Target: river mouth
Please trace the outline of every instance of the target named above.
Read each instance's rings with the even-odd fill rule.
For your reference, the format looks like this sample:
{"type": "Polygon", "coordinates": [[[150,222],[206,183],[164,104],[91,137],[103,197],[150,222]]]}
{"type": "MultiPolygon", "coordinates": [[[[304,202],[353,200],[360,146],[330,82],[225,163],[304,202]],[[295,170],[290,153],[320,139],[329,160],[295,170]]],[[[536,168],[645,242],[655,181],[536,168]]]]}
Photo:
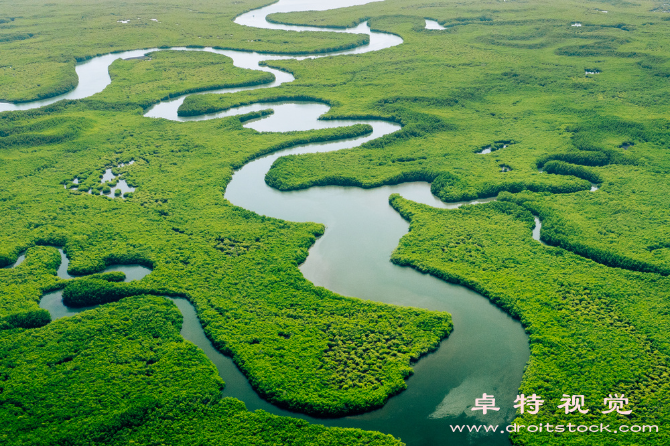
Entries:
{"type": "MultiPolygon", "coordinates": [[[[235,173],[224,196],[234,204],[260,214],[292,221],[313,221],[325,224],[326,231],[310,250],[309,255],[300,269],[308,280],[340,294],[392,304],[449,312],[453,317],[454,331],[439,349],[413,364],[415,374],[408,379],[408,389],[389,399],[384,407],[368,413],[335,419],[319,419],[281,409],[260,398],[230,358],[217,351],[205,335],[192,305],[184,299],[172,299],[185,316],[181,334],[199,346],[214,363],[226,384],[223,394],[243,400],[249,410],[262,409],[274,414],[295,417],[330,426],[353,427],[392,434],[411,446],[444,444],[463,445],[509,445],[507,433],[481,434],[454,433],[449,426],[457,424],[505,424],[515,417],[512,407],[529,354],[528,339],[521,325],[482,296],[463,287],[450,284],[410,268],[394,265],[388,259],[409,226],[388,204],[388,197],[396,192],[406,198],[436,207],[451,208],[468,203],[444,204],[431,194],[429,184],[418,182],[368,189],[349,187],[321,187],[283,193],[265,185],[265,176],[275,160],[289,154],[313,153],[352,148],[400,129],[398,124],[381,120],[323,120],[318,118],[330,109],[326,104],[306,102],[258,103],[205,116],[178,117],[178,109],[186,96],[156,104],[145,113],[146,118],[162,118],[178,121],[217,119],[272,108],[275,114],[244,124],[259,132],[285,132],[368,124],[373,128],[372,134],[356,138],[291,148],[251,161],[235,173]],[[502,411],[485,415],[469,410],[483,393],[494,394],[502,411]]],[[[199,49],[230,56],[238,67],[273,72],[276,81],[266,85],[214,91],[224,93],[261,88],[272,88],[293,80],[293,75],[260,65],[264,60],[299,59],[358,54],[389,48],[402,42],[399,37],[371,31],[365,22],[350,30],[288,26],[268,23],[265,15],[285,5],[309,3],[282,1],[239,16],[235,21],[246,25],[294,31],[367,32],[370,36],[370,45],[335,53],[297,56],[263,54],[229,50],[199,49]]],[[[141,57],[154,48],[98,57],[78,66],[80,86],[63,97],[21,105],[0,104],[0,110],[34,108],[63,99],[84,98],[102,90],[110,82],[106,67],[118,58],[141,57]]],[[[84,310],[64,307],[56,292],[44,296],[40,306],[49,310],[55,320],[84,310]]],[[[331,1],[326,9],[368,3],[364,0],[331,1]]],[[[59,276],[66,279],[67,260],[64,255],[59,276]]],[[[149,272],[137,270],[136,278],[149,272]]]]}

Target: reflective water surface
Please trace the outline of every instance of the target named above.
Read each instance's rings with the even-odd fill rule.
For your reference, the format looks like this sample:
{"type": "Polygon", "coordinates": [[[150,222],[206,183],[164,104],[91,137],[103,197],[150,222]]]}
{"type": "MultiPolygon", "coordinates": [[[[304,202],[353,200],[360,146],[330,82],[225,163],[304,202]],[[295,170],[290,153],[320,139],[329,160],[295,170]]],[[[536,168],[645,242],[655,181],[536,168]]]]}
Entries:
{"type": "MultiPolygon", "coordinates": [[[[145,116],[180,121],[215,119],[271,108],[275,114],[244,125],[260,132],[302,130],[367,123],[374,129],[372,134],[358,138],[292,148],[254,160],[237,171],[224,196],[234,204],[261,214],[293,221],[313,221],[325,224],[326,232],[315,244],[301,270],[308,280],[344,295],[388,303],[449,312],[453,315],[454,331],[437,351],[421,359],[414,367],[415,373],[408,381],[408,389],[390,400],[383,408],[366,414],[336,419],[318,419],[276,408],[258,396],[231,360],[217,351],[204,334],[192,305],[184,299],[172,299],[184,315],[183,336],[200,347],[215,364],[226,384],[225,395],[242,399],[250,410],[261,409],[277,414],[297,417],[332,426],[356,427],[390,433],[411,445],[496,445],[509,444],[506,432],[486,435],[452,433],[450,424],[469,423],[503,424],[514,417],[512,406],[529,353],[527,338],[520,324],[478,294],[466,289],[391,263],[390,255],[410,226],[388,204],[389,194],[398,193],[409,199],[436,207],[454,208],[467,203],[443,203],[433,196],[427,183],[412,183],[368,189],[345,187],[321,187],[292,192],[281,192],[268,187],[264,180],[265,174],[278,157],[294,154],[328,151],[351,148],[399,129],[399,125],[379,120],[318,120],[330,107],[319,103],[296,102],[248,105],[209,115],[187,118],[178,116],[177,110],[184,100],[184,96],[155,105],[145,116]],[[485,415],[471,410],[475,399],[484,393],[494,394],[501,411],[485,415]]],[[[341,0],[315,5],[313,1],[282,1],[239,16],[237,24],[295,32],[310,31],[361,32],[370,35],[370,45],[335,53],[303,56],[274,55],[206,48],[196,51],[211,51],[231,57],[237,67],[267,71],[275,75],[275,82],[259,86],[217,90],[220,94],[258,88],[271,88],[294,80],[290,74],[258,65],[263,60],[293,58],[297,59],[339,56],[382,50],[403,43],[399,37],[371,31],[365,22],[352,29],[329,29],[271,24],[264,19],[269,13],[313,9],[323,10],[368,3],[364,0],[341,0]]],[[[99,57],[77,66],[80,84],[73,92],[50,100],[18,105],[0,103],[0,110],[34,108],[63,99],[87,97],[105,88],[110,82],[107,68],[114,59],[140,56],[151,50],[139,50],[99,57]]],[[[65,308],[57,292],[44,296],[40,305],[57,318],[86,310],[65,308]]],[[[145,267],[126,267],[127,280],[140,279],[150,272],[145,267]]],[[[63,254],[59,277],[67,278],[67,259],[63,254]]]]}

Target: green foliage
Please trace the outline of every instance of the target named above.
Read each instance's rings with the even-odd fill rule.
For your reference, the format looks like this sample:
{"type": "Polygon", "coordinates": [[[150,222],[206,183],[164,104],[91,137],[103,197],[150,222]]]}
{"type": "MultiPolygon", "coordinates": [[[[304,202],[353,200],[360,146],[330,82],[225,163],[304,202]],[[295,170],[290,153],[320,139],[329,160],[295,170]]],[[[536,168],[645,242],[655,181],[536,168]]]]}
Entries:
{"type": "Polygon", "coordinates": [[[205,405],[185,404],[178,408],[163,408],[156,410],[145,424],[128,428],[116,434],[112,444],[124,445],[133,442],[139,444],[153,444],[160,443],[191,446],[196,438],[199,444],[216,446],[233,445],[264,445],[300,446],[304,445],[327,446],[402,446],[401,442],[381,433],[365,432],[358,429],[329,428],[316,424],[311,425],[303,420],[275,416],[261,410],[254,412],[248,412],[240,401],[229,398],[205,405]]]}
{"type": "Polygon", "coordinates": [[[93,278],[89,278],[70,282],[66,285],[63,291],[63,303],[70,307],[83,307],[118,301],[124,297],[141,294],[141,289],[134,284],[116,284],[105,280],[93,278]]]}
{"type": "Polygon", "coordinates": [[[70,120],[59,118],[53,118],[49,117],[35,121],[29,125],[14,125],[12,117],[17,115],[7,114],[2,127],[0,127],[0,149],[11,147],[32,147],[50,144],[56,144],[78,136],[83,131],[91,127],[91,123],[84,118],[70,120]]]}
{"type": "Polygon", "coordinates": [[[665,186],[636,176],[636,171],[629,172],[623,168],[615,170],[625,182],[619,184],[605,183],[596,193],[582,193],[557,199],[544,195],[501,196],[501,199],[518,203],[538,214],[543,221],[542,240],[551,245],[562,247],[605,265],[637,271],[670,275],[668,231],[664,223],[666,216],[662,207],[665,199],[665,186]],[[639,192],[647,192],[654,200],[649,203],[645,194],[639,192]],[[627,186],[638,179],[632,190],[627,186]],[[612,200],[613,195],[627,199],[612,200]]]}
{"type": "MultiPolygon", "coordinates": [[[[462,207],[457,210],[441,210],[413,203],[394,194],[389,202],[402,216],[411,222],[410,233],[403,237],[392,257],[394,263],[409,266],[451,282],[463,284],[483,294],[521,321],[530,337],[531,355],[519,393],[540,395],[545,402],[538,415],[519,415],[516,424],[592,424],[664,425],[668,419],[667,405],[670,388],[667,378],[670,356],[669,279],[658,275],[629,272],[606,267],[559,248],[545,247],[530,237],[534,222],[529,211],[513,203],[499,202],[462,207]],[[634,412],[626,418],[602,414],[602,400],[611,393],[624,393],[630,400],[634,412]],[[589,410],[588,414],[566,414],[556,409],[563,394],[584,394],[589,410]]],[[[651,435],[625,434],[591,433],[588,444],[606,444],[621,442],[642,445],[662,444],[668,441],[666,432],[651,435]]],[[[513,442],[520,444],[556,444],[556,437],[548,433],[512,433],[513,442]]],[[[576,436],[560,435],[561,444],[585,444],[576,436]]]]}
{"type": "Polygon", "coordinates": [[[117,304],[109,304],[73,317],[59,320],[39,329],[0,332],[0,367],[2,379],[0,402],[1,441],[3,445],[104,444],[114,445],[155,444],[158,438],[172,445],[192,445],[198,436],[203,444],[280,444],[369,445],[402,445],[390,436],[353,429],[327,428],[300,420],[278,417],[263,412],[247,413],[243,404],[233,399],[220,399],[219,392],[223,385],[214,367],[201,351],[180,337],[181,316],[173,304],[160,297],[139,296],[128,298],[117,304]]]}
{"type": "Polygon", "coordinates": [[[371,126],[364,124],[355,124],[355,125],[344,127],[337,127],[329,129],[325,129],[314,135],[305,137],[297,135],[301,132],[288,132],[285,134],[292,134],[296,136],[295,139],[271,146],[260,153],[250,157],[241,163],[234,163],[233,167],[237,169],[258,156],[263,155],[296,146],[332,141],[340,139],[353,138],[367,135],[372,132],[371,126]]]}
{"type": "Polygon", "coordinates": [[[0,442],[9,445],[83,444],[89,435],[106,430],[116,430],[130,423],[140,422],[147,411],[157,406],[175,403],[179,400],[215,398],[223,385],[214,368],[201,351],[178,336],[182,317],[173,304],[162,298],[145,296],[110,305],[72,317],[53,322],[45,327],[32,330],[6,331],[1,334],[3,380],[0,409],[0,419],[3,425],[0,442]]]}
{"type": "Polygon", "coordinates": [[[547,162],[554,161],[590,166],[603,166],[609,164],[609,159],[606,154],[600,151],[582,151],[578,152],[574,152],[554,154],[545,156],[540,159],[536,162],[538,168],[543,168],[547,162]]]}
{"type": "Polygon", "coordinates": [[[277,53],[307,53],[331,51],[359,46],[367,42],[367,36],[337,33],[292,33],[243,27],[234,23],[233,19],[239,14],[266,5],[267,0],[246,0],[242,2],[234,0],[206,0],[198,3],[197,8],[180,0],[153,0],[145,3],[111,4],[81,0],[66,3],[58,1],[48,4],[35,0],[27,0],[18,4],[6,1],[0,2],[0,10],[12,15],[13,19],[0,26],[0,40],[6,28],[12,32],[1,42],[3,58],[0,70],[0,99],[8,101],[27,101],[55,96],[72,90],[78,83],[74,63],[88,60],[97,55],[141,48],[190,46],[195,47],[213,47],[277,53]],[[27,41],[19,38],[27,35],[33,36],[27,41]],[[118,23],[128,19],[130,23],[118,23]]]}
{"type": "MultiPolygon", "coordinates": [[[[297,267],[323,229],[319,224],[280,222],[233,206],[221,197],[234,169],[260,155],[284,147],[368,132],[366,126],[290,134],[262,134],[243,128],[239,119],[178,123],[140,118],[138,106],[194,89],[267,78],[233,68],[226,59],[200,53],[157,55],[150,60],[120,61],[111,67],[115,82],[94,99],[56,104],[38,111],[0,114],[0,264],[7,265],[28,247],[26,262],[13,270],[0,270],[0,317],[3,379],[3,441],[30,444],[142,443],[191,444],[198,434],[206,444],[398,444],[388,437],[356,431],[331,430],[261,413],[247,413],[238,402],[213,398],[221,384],[206,359],[177,335],[177,311],[155,296],[129,297],[79,316],[25,331],[48,322],[37,305],[43,292],[65,286],[53,276],[60,259],[55,249],[33,245],[45,242],[67,247],[73,272],[93,273],[112,263],[140,262],[155,269],[142,282],[142,291],[186,296],[195,306],[208,336],[220,350],[231,355],[258,391],[276,404],[318,414],[340,414],[373,408],[404,387],[412,359],[434,349],[452,328],[449,315],[362,302],[340,296],[306,282],[297,267]],[[116,171],[138,190],[119,201],[89,194],[104,189],[98,178],[105,168],[136,160],[116,171]],[[80,191],[64,189],[77,176],[80,191]]],[[[412,180],[431,181],[434,194],[448,202],[500,194],[500,203],[446,212],[425,208],[396,197],[391,202],[413,225],[392,260],[476,289],[521,320],[530,335],[532,353],[520,392],[541,394],[553,406],[563,393],[583,394],[595,405],[609,392],[627,393],[635,409],[626,422],[665,425],[668,411],[668,278],[670,272],[668,158],[670,141],[667,49],[668,27],[654,4],[617,2],[608,15],[584,8],[583,2],[495,3],[446,1],[430,5],[430,16],[452,28],[437,32],[424,30],[425,4],[390,0],[351,8],[273,16],[272,20],[323,26],[347,26],[368,18],[372,27],[401,35],[403,45],[372,54],[297,61],[271,61],[272,66],[293,72],[297,81],[275,89],[189,97],[179,113],[192,115],[260,101],[316,99],[333,106],[327,117],[377,117],[403,124],[403,130],[354,150],[279,159],[267,177],[268,183],[283,190],[330,184],[370,187],[412,180]],[[546,248],[529,237],[534,222],[529,210],[541,217],[546,248]],[[515,140],[515,144],[488,154],[475,153],[492,141],[515,140]],[[602,186],[597,192],[587,192],[594,177],[602,186]],[[599,75],[585,75],[584,67],[598,67],[599,75]]],[[[264,3],[253,0],[242,2],[200,2],[193,12],[179,2],[118,4],[11,2],[2,22],[0,97],[16,101],[49,96],[74,88],[74,62],[111,51],[173,45],[206,45],[278,52],[299,52],[348,47],[362,42],[359,35],[250,30],[232,23],[233,16],[264,3]]],[[[605,443],[664,444],[667,433],[658,436],[578,437],[521,434],[513,437],[514,444],[533,445],[605,443]]],[[[130,293],[132,287],[91,278],[69,284],[73,290],[90,286],[92,296],[130,293]]],[[[586,424],[604,421],[593,405],[591,413],[571,419],[586,424]]],[[[542,422],[565,421],[562,414],[542,411],[542,422]]],[[[538,424],[539,419],[523,416],[520,424],[538,424]]]]}
{"type": "MultiPolygon", "coordinates": [[[[587,13],[588,22],[598,26],[568,27],[576,18],[575,2],[543,3],[536,9],[508,2],[505,8],[477,3],[459,6],[458,15],[489,15],[491,22],[468,21],[466,25],[439,32],[420,30],[424,11],[420,6],[386,0],[381,18],[373,4],[331,12],[276,15],[273,19],[293,23],[346,25],[357,17],[370,17],[372,27],[400,34],[406,43],[369,59],[272,62],[296,75],[298,81],[281,87],[283,94],[301,94],[321,88],[323,98],[335,106],[330,115],[376,115],[410,123],[405,117],[415,110],[447,122],[450,128],[377,147],[368,146],[340,152],[296,156],[277,161],[267,176],[268,183],[287,191],[315,185],[342,184],[369,187],[390,184],[404,177],[432,181],[431,191],[446,202],[500,195],[500,199],[517,203],[541,217],[543,241],[563,248],[545,248],[530,238],[533,216],[508,202],[454,212],[416,211],[419,206],[397,206],[405,216],[418,215],[393,260],[482,292],[519,319],[531,334],[532,354],[520,392],[541,393],[553,403],[565,393],[586,394],[597,404],[615,387],[635,396],[636,421],[664,424],[667,404],[667,338],[667,280],[651,273],[668,274],[670,248],[667,242],[670,204],[666,178],[670,171],[667,87],[661,80],[668,51],[656,43],[668,34],[659,18],[649,19],[647,6],[625,5],[614,14],[587,13]],[[489,154],[476,154],[491,141],[514,138],[516,144],[489,154]],[[585,76],[584,67],[597,66],[601,74],[585,76]],[[600,183],[599,191],[587,192],[591,181],[600,183]],[[512,172],[500,172],[500,165],[512,166],[512,172]]],[[[514,438],[515,444],[607,444],[615,438],[584,439],[525,434],[514,438]]],[[[431,7],[431,18],[450,25],[457,6],[447,2],[431,7]]],[[[634,437],[616,440],[638,444],[661,444],[665,438],[634,437]]],[[[236,95],[239,103],[261,98],[268,93],[259,91],[236,95]]],[[[554,424],[563,417],[547,415],[541,419],[554,424]]],[[[525,417],[520,424],[539,424],[539,420],[525,417]]],[[[604,421],[592,412],[590,421],[604,421]]],[[[217,98],[201,98],[213,104],[217,98]]]]}
{"type": "MultiPolygon", "coordinates": [[[[389,0],[384,2],[384,18],[375,13],[375,4],[316,14],[310,12],[275,15],[273,19],[293,23],[346,25],[358,17],[369,17],[373,27],[402,35],[404,44],[364,60],[274,61],[273,65],[292,71],[299,80],[281,87],[283,94],[306,94],[321,89],[324,99],[336,106],[329,115],[375,115],[397,120],[406,126],[436,118],[449,127],[378,147],[375,142],[347,151],[296,156],[278,160],[267,176],[268,184],[283,190],[333,184],[370,187],[410,180],[430,181],[432,192],[444,201],[458,201],[493,196],[505,192],[523,195],[519,200],[543,218],[546,240],[607,265],[669,274],[670,250],[667,246],[670,201],[665,187],[669,166],[670,129],[666,117],[670,110],[665,84],[659,80],[658,70],[667,66],[667,51],[655,43],[668,33],[661,20],[647,20],[648,9],[630,4],[615,15],[595,12],[582,19],[583,28],[566,26],[575,21],[574,3],[543,4],[541,12],[511,3],[503,11],[477,2],[454,14],[455,6],[449,2],[431,8],[431,17],[442,23],[468,23],[438,32],[422,30],[423,9],[389,0]],[[566,48],[588,44],[593,51],[609,51],[611,57],[593,59],[559,55],[566,48]],[[488,154],[477,154],[483,148],[502,140],[514,140],[515,144],[488,154]],[[599,67],[600,75],[584,76],[584,67],[599,67]],[[589,194],[590,182],[600,183],[600,190],[589,194]],[[484,22],[476,20],[483,12],[493,20],[484,22]],[[345,87],[334,89],[329,86],[347,83],[345,87]],[[501,172],[502,165],[513,168],[508,172],[501,172]],[[492,48],[491,34],[497,43],[492,48]]],[[[224,99],[202,97],[202,103],[261,100],[269,92],[255,91],[224,99]]]]}
{"type": "Polygon", "coordinates": [[[21,328],[35,328],[43,326],[51,322],[51,317],[48,311],[41,309],[40,310],[28,311],[11,314],[0,321],[0,329],[21,328]]]}
{"type": "Polygon", "coordinates": [[[274,112],[274,110],[270,109],[266,110],[261,110],[257,112],[252,112],[245,115],[239,116],[239,118],[240,122],[245,123],[245,122],[261,118],[272,115],[274,112]]]}
{"type": "Polygon", "coordinates": [[[147,59],[117,60],[110,67],[110,76],[114,82],[101,93],[92,97],[91,101],[98,100],[107,103],[136,104],[145,108],[163,100],[189,93],[224,88],[249,86],[272,82],[275,78],[271,73],[247,70],[234,67],[230,59],[222,55],[206,52],[162,51],[148,54],[147,59]]]}
{"type": "Polygon", "coordinates": [[[603,181],[601,176],[584,167],[560,161],[549,161],[544,164],[544,171],[550,174],[571,175],[583,179],[592,183],[600,183],[603,181]]]}
{"type": "Polygon", "coordinates": [[[108,272],[94,275],[92,276],[88,276],[88,278],[95,278],[103,280],[109,282],[123,282],[126,277],[125,273],[118,271],[108,272]]]}
{"type": "MultiPolygon", "coordinates": [[[[54,275],[60,262],[60,254],[53,248],[36,246],[28,249],[26,253],[26,260],[20,265],[13,269],[6,268],[0,269],[0,330],[18,327],[30,328],[43,325],[50,321],[50,316],[38,307],[39,300],[44,292],[58,288],[58,280],[54,275]]],[[[7,253],[2,256],[12,263],[16,258],[16,254],[12,255],[7,253]]],[[[3,248],[10,248],[10,244],[5,244],[3,248]]],[[[14,250],[15,253],[21,250],[14,250]]]]}
{"type": "MultiPolygon", "coordinates": [[[[304,95],[275,95],[270,97],[266,97],[261,100],[250,100],[242,102],[235,99],[231,99],[230,95],[219,96],[215,95],[193,95],[186,98],[184,102],[178,111],[178,116],[196,116],[204,114],[209,114],[227,110],[234,107],[249,105],[255,103],[275,103],[295,101],[318,102],[325,102],[316,96],[304,95]]],[[[259,113],[265,112],[261,110],[259,113]]],[[[327,102],[328,105],[333,105],[327,102]]]]}
{"type": "MultiPolygon", "coordinates": [[[[298,268],[317,236],[323,233],[322,225],[290,223],[263,217],[230,205],[221,197],[234,167],[263,154],[291,146],[367,134],[371,129],[364,125],[307,132],[262,134],[243,127],[238,118],[186,123],[139,118],[135,110],[90,109],[91,102],[70,103],[58,113],[66,119],[84,117],[95,126],[65,143],[47,146],[39,153],[17,147],[4,151],[2,155],[22,161],[2,164],[8,179],[12,178],[15,193],[0,199],[4,242],[8,253],[37,240],[63,246],[71,259],[70,274],[98,273],[108,265],[138,263],[153,267],[154,272],[136,284],[117,284],[93,278],[75,279],[64,293],[66,301],[83,306],[140,293],[186,296],[196,307],[207,334],[219,349],[231,356],[258,392],[277,404],[306,412],[321,414],[344,414],[377,407],[406,386],[404,380],[411,372],[410,361],[434,349],[452,328],[448,314],[395,307],[345,298],[307,283],[298,268]],[[99,177],[106,167],[126,163],[113,171],[138,188],[129,200],[112,200],[83,192],[99,183],[99,177]],[[234,251],[239,255],[231,256],[217,245],[224,240],[253,241],[254,249],[234,251]],[[378,353],[360,347],[368,338],[386,346],[378,353]],[[80,191],[68,191],[62,185],[76,177],[80,179],[80,191]],[[10,210],[21,202],[22,220],[14,219],[10,210]]],[[[31,291],[12,294],[12,305],[7,304],[7,315],[24,308],[34,308],[43,289],[60,284],[46,271],[33,279],[31,291]]],[[[4,114],[0,120],[10,128],[44,118],[42,112],[4,114]]]]}

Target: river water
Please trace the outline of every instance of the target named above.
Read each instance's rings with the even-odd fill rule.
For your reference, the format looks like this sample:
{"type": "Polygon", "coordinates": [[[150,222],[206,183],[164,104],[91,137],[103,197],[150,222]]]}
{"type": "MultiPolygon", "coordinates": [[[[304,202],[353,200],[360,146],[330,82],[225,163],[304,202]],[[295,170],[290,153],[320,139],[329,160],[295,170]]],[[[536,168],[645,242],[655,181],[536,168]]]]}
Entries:
{"type": "MultiPolygon", "coordinates": [[[[322,103],[294,102],[244,106],[209,115],[188,118],[178,117],[177,110],[184,100],[185,96],[152,106],[144,116],[179,121],[215,119],[271,108],[275,114],[244,124],[260,132],[281,132],[343,126],[366,123],[373,127],[373,134],[362,137],[287,149],[252,161],[236,172],[224,196],[234,204],[261,214],[292,221],[313,221],[325,224],[326,232],[315,244],[301,270],[306,278],[315,284],[344,295],[394,304],[450,312],[453,318],[454,331],[436,352],[429,354],[413,366],[415,374],[407,380],[408,389],[393,398],[382,408],[365,414],[335,419],[318,419],[277,408],[259,397],[231,360],[218,352],[204,334],[192,305],[184,299],[173,299],[184,316],[182,335],[200,347],[215,364],[226,384],[224,395],[240,398],[250,410],[262,409],[275,414],[296,417],[331,426],[353,427],[390,433],[410,445],[497,445],[510,444],[506,433],[480,434],[452,433],[451,424],[505,424],[514,418],[513,402],[529,355],[528,340],[520,324],[475,292],[391,263],[388,258],[409,226],[388,204],[389,195],[396,192],[411,200],[442,208],[454,208],[464,203],[443,203],[433,196],[427,183],[407,183],[370,189],[347,187],[318,187],[299,191],[281,192],[266,186],[265,174],[277,158],[291,154],[312,153],[352,148],[399,129],[398,125],[380,120],[318,120],[330,108],[322,103]],[[500,411],[483,415],[470,409],[483,393],[495,395],[500,411]]],[[[273,72],[275,82],[261,86],[216,90],[222,94],[259,88],[271,88],[293,80],[291,74],[258,65],[261,61],[291,58],[298,59],[339,56],[383,50],[403,43],[399,37],[371,31],[365,22],[352,29],[328,29],[271,24],[264,19],[268,13],[315,9],[311,2],[282,0],[278,3],[239,16],[235,21],[241,25],[292,31],[324,31],[368,33],[371,45],[336,53],[302,56],[272,55],[230,50],[196,49],[227,55],[239,67],[273,72]]],[[[75,90],[59,98],[20,105],[0,104],[0,110],[33,108],[60,100],[86,97],[103,90],[110,82],[107,68],[115,59],[141,56],[154,48],[98,57],[77,66],[80,83],[75,90]]],[[[41,304],[57,319],[83,310],[64,307],[57,291],[45,296],[41,304]]],[[[321,10],[366,3],[365,0],[330,1],[321,10]]],[[[149,271],[129,270],[129,279],[140,279],[149,271]]],[[[67,278],[67,259],[64,255],[59,276],[67,278]]],[[[533,236],[539,240],[539,221],[533,236]]]]}

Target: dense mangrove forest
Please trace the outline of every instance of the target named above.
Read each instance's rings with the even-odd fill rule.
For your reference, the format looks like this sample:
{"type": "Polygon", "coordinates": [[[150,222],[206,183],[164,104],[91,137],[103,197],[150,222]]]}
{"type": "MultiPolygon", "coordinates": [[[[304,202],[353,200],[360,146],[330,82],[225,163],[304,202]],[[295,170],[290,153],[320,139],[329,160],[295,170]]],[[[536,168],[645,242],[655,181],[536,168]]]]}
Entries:
{"type": "Polygon", "coordinates": [[[661,445],[670,442],[670,185],[669,5],[654,1],[506,1],[338,0],[327,4],[285,0],[150,0],[142,3],[69,1],[0,1],[0,441],[2,445],[395,445],[661,445]],[[597,432],[515,429],[508,427],[557,425],[611,426],[597,432]],[[543,400],[536,412],[514,405],[522,394],[543,400]],[[495,395],[496,413],[477,412],[481,396],[495,395]],[[562,409],[565,399],[584,406],[562,409]],[[476,432],[466,426],[496,426],[476,432]]]}

